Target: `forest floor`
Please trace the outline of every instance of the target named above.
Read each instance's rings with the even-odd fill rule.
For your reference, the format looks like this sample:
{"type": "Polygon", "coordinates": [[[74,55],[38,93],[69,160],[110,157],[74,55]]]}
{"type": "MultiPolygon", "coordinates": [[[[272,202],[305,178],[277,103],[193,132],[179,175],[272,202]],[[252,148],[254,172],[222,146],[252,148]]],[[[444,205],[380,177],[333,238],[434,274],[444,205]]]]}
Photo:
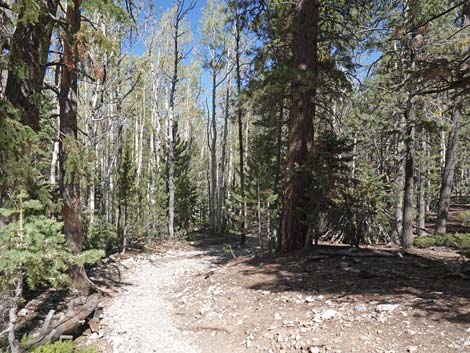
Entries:
{"type": "Polygon", "coordinates": [[[396,352],[470,352],[470,280],[463,273],[463,261],[456,252],[444,249],[418,250],[403,255],[398,249],[378,247],[353,250],[343,246],[323,245],[307,257],[302,254],[278,255],[255,253],[255,244],[243,250],[229,247],[220,241],[212,242],[201,235],[194,235],[192,241],[172,245],[160,244],[157,252],[132,255],[121,261],[123,280],[115,295],[105,301],[100,326],[104,337],[91,340],[104,353],[168,353],[307,352],[311,353],[330,352],[396,352]]]}

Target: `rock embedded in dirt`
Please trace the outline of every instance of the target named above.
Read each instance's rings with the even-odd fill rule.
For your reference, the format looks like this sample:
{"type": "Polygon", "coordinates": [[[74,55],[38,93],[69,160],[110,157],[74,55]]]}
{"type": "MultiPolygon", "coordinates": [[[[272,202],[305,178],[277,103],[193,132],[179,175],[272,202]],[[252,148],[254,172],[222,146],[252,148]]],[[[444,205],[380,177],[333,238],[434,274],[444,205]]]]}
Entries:
{"type": "Polygon", "coordinates": [[[305,302],[310,303],[312,303],[316,300],[312,297],[314,296],[308,296],[305,298],[305,302]]]}
{"type": "Polygon", "coordinates": [[[337,311],[336,311],[332,309],[326,309],[321,315],[321,319],[325,320],[329,320],[333,318],[338,314],[337,311]]]}
{"type": "Polygon", "coordinates": [[[394,310],[399,307],[399,304],[379,304],[378,306],[377,304],[376,310],[377,312],[382,313],[386,312],[390,312],[394,310]]]}
{"type": "Polygon", "coordinates": [[[355,306],[355,310],[358,311],[363,312],[367,310],[367,308],[365,304],[358,304],[355,306]]]}

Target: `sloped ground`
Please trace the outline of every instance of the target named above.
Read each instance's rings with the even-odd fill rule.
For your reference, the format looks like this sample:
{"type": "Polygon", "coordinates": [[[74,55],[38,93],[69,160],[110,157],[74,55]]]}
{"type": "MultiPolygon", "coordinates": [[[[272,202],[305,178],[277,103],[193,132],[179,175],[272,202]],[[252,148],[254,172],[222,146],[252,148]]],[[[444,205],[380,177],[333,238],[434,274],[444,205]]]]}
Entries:
{"type": "Polygon", "coordinates": [[[89,342],[96,343],[100,351],[112,353],[150,353],[154,352],[183,353],[196,353],[203,352],[193,344],[194,340],[190,333],[179,329],[174,318],[174,311],[171,298],[167,295],[174,287],[179,278],[207,269],[210,265],[211,257],[204,255],[204,251],[187,249],[188,250],[169,250],[163,254],[141,255],[130,257],[120,263],[124,270],[120,291],[116,295],[104,302],[104,307],[101,316],[99,336],[103,335],[103,339],[98,338],[96,334],[90,337],[89,342]]]}
{"type": "Polygon", "coordinates": [[[344,253],[344,247],[323,246],[316,255],[308,257],[291,255],[278,257],[240,258],[207,275],[181,279],[180,285],[174,290],[176,311],[187,326],[191,327],[204,351],[219,352],[434,352],[470,352],[470,281],[458,276],[463,267],[457,254],[445,251],[416,251],[406,255],[385,249],[391,256],[374,255],[375,250],[352,251],[346,256],[336,256],[335,253],[344,253]]]}
{"type": "Polygon", "coordinates": [[[164,353],[183,352],[187,353],[288,352],[437,352],[470,352],[470,282],[459,275],[465,268],[457,254],[449,251],[416,250],[411,254],[401,254],[396,250],[371,248],[353,252],[344,247],[323,246],[309,257],[294,254],[287,256],[256,256],[248,250],[231,250],[222,244],[215,245],[204,241],[198,241],[188,248],[171,250],[158,254],[133,256],[123,262],[123,282],[118,294],[104,303],[102,326],[103,338],[94,340],[104,353],[164,353]]]}

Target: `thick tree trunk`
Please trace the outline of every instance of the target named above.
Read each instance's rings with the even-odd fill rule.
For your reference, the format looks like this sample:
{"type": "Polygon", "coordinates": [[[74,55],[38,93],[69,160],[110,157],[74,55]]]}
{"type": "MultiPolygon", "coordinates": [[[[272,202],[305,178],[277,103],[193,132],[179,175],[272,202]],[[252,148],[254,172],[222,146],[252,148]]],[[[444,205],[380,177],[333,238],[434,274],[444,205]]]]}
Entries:
{"type": "Polygon", "coordinates": [[[394,222],[391,234],[391,243],[399,245],[403,227],[403,202],[404,198],[405,176],[405,143],[403,139],[402,135],[405,131],[406,122],[403,114],[400,118],[399,129],[398,156],[397,168],[397,172],[395,180],[395,209],[394,222]]]}
{"type": "Polygon", "coordinates": [[[315,86],[318,74],[317,47],[319,16],[319,0],[297,0],[291,26],[292,36],[293,66],[297,72],[291,83],[291,107],[289,119],[290,129],[289,133],[288,162],[288,178],[284,194],[280,227],[279,248],[283,251],[287,251],[304,248],[308,230],[307,217],[311,204],[309,187],[311,186],[311,164],[314,138],[315,96],[315,86]]]}
{"type": "MultiPolygon", "coordinates": [[[[5,94],[8,100],[20,111],[21,121],[35,130],[39,130],[40,107],[41,101],[40,93],[42,89],[48,58],[52,32],[55,22],[54,18],[56,15],[59,0],[38,0],[39,12],[38,21],[34,23],[27,23],[19,22],[12,38],[10,48],[11,56],[9,67],[8,77],[5,90],[5,94]]],[[[30,9],[23,8],[23,12],[30,9]]]]}
{"type": "Polygon", "coordinates": [[[413,233],[414,207],[413,208],[414,192],[414,134],[415,127],[411,126],[408,131],[406,142],[407,149],[405,167],[405,184],[404,191],[403,214],[403,219],[402,242],[404,248],[407,249],[412,247],[414,238],[413,233]]]}
{"type": "MultiPolygon", "coordinates": [[[[82,251],[83,235],[80,216],[80,177],[70,157],[77,159],[79,151],[77,139],[77,121],[78,115],[77,111],[78,99],[78,68],[79,56],[76,36],[80,29],[80,0],[74,0],[68,5],[66,15],[67,29],[64,33],[63,41],[64,45],[64,64],[62,72],[59,98],[60,110],[60,130],[62,138],[60,142],[60,183],[63,202],[62,214],[64,223],[64,235],[72,254],[78,254],[82,251]]],[[[90,285],[83,266],[71,266],[70,271],[74,286],[81,291],[86,291],[90,285]]]]}
{"type": "Polygon", "coordinates": [[[444,168],[441,177],[441,184],[439,201],[438,212],[436,223],[436,234],[446,234],[446,226],[451,195],[454,182],[454,171],[457,160],[457,156],[456,152],[457,150],[458,134],[462,109],[463,108],[461,98],[458,99],[452,113],[452,121],[447,144],[444,168]]]}

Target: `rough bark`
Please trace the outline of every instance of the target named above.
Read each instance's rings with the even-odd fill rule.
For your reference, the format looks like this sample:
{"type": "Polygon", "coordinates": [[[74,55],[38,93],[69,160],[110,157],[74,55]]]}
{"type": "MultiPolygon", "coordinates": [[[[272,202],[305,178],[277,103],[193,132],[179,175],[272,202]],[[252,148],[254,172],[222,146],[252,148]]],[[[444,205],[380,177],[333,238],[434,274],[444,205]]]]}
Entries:
{"type": "Polygon", "coordinates": [[[21,121],[35,130],[39,130],[40,106],[40,93],[42,89],[47,63],[52,32],[55,22],[53,18],[56,14],[59,0],[39,0],[39,13],[37,22],[18,23],[12,38],[10,47],[11,57],[9,68],[8,77],[5,89],[5,94],[7,98],[20,112],[21,121]]]}
{"type": "Polygon", "coordinates": [[[65,316],[60,319],[49,324],[49,327],[44,327],[42,332],[39,336],[31,338],[25,345],[26,349],[35,347],[56,341],[62,336],[74,332],[95,310],[99,302],[100,295],[96,293],[88,297],[86,301],[83,305],[72,308],[72,310],[66,313],[65,316]]]}
{"type": "Polygon", "coordinates": [[[452,113],[452,121],[447,144],[444,168],[442,172],[438,212],[436,223],[436,234],[445,234],[451,195],[454,182],[454,171],[457,160],[457,156],[456,152],[457,150],[458,134],[462,109],[463,108],[461,98],[458,99],[452,113]]]}
{"type": "Polygon", "coordinates": [[[308,171],[312,157],[314,137],[314,132],[315,102],[314,104],[316,78],[318,74],[317,46],[319,18],[319,0],[297,0],[291,21],[293,66],[296,71],[296,76],[291,83],[291,107],[289,119],[290,126],[288,148],[288,178],[284,192],[282,213],[280,222],[279,248],[283,251],[288,251],[296,249],[303,249],[308,231],[307,220],[307,212],[311,204],[309,188],[311,184],[311,175],[308,171]]]}
{"type": "Polygon", "coordinates": [[[403,214],[402,244],[405,249],[412,248],[414,239],[413,232],[414,209],[413,205],[414,195],[414,126],[409,127],[406,143],[407,149],[405,167],[405,184],[404,191],[403,214]]]}
{"type": "Polygon", "coordinates": [[[395,207],[394,222],[391,234],[391,242],[394,244],[400,244],[400,237],[402,233],[403,225],[403,202],[404,198],[405,176],[405,143],[403,139],[402,135],[405,131],[406,122],[403,113],[400,119],[399,129],[398,156],[397,168],[397,172],[395,180],[395,207]]]}
{"type": "MultiPolygon", "coordinates": [[[[78,69],[79,56],[76,35],[80,29],[80,0],[74,0],[67,7],[66,16],[67,28],[64,32],[64,54],[63,58],[64,64],[62,71],[59,99],[60,109],[60,132],[62,137],[59,148],[60,152],[60,186],[63,202],[62,215],[64,223],[64,236],[73,255],[81,252],[84,238],[82,230],[80,214],[80,178],[75,167],[69,158],[72,153],[78,153],[79,149],[77,141],[77,121],[78,115],[77,111],[78,99],[78,69]]],[[[81,291],[87,291],[90,285],[83,266],[72,266],[69,270],[74,286],[81,291]]]]}

